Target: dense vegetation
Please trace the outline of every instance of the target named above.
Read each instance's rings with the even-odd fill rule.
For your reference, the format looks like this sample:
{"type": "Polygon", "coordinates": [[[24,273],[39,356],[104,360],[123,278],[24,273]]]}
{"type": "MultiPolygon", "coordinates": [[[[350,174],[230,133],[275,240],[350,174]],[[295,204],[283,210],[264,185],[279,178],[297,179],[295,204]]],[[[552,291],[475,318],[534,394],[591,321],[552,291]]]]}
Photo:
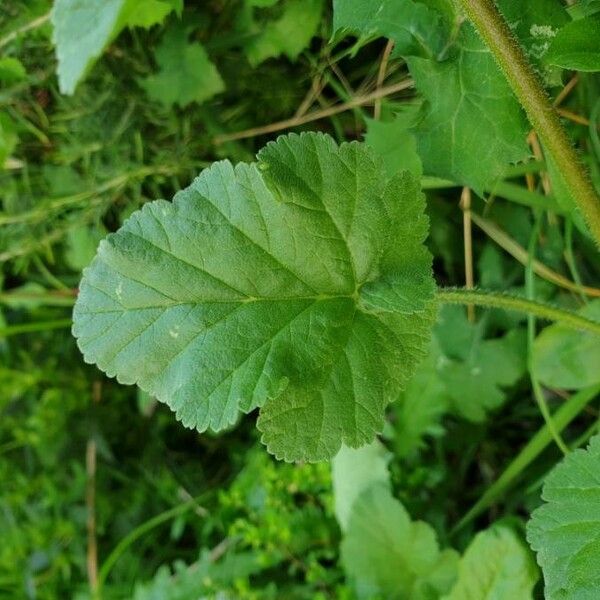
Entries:
{"type": "Polygon", "coordinates": [[[600,415],[596,401],[600,385],[600,1],[336,0],[54,0],[5,0],[0,10],[0,599],[217,599],[590,599],[600,597],[600,415]]]}

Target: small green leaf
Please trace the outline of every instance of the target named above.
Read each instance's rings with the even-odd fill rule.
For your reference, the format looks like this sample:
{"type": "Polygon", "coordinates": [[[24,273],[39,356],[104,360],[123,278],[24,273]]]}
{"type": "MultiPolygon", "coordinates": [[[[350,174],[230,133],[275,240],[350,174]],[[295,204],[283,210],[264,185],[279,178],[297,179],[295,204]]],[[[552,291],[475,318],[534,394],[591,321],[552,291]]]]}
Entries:
{"type": "Polygon", "coordinates": [[[532,591],[539,577],[539,571],[529,550],[513,530],[506,526],[498,525],[477,534],[466,550],[458,565],[458,578],[451,592],[442,600],[479,600],[485,598],[497,600],[529,600],[533,598],[532,591]]]}
{"type": "Polygon", "coordinates": [[[423,445],[423,439],[426,434],[439,433],[442,429],[439,423],[444,413],[449,412],[450,404],[445,381],[442,376],[443,366],[447,360],[442,354],[435,338],[433,338],[429,354],[426,359],[422,362],[393,407],[395,419],[395,433],[393,442],[397,455],[404,457],[409,456],[420,449],[423,445]]]}
{"type": "Polygon", "coordinates": [[[444,306],[435,330],[437,339],[445,355],[438,360],[438,374],[444,382],[450,406],[459,414],[470,421],[479,422],[484,420],[488,411],[495,409],[502,405],[505,399],[504,388],[515,384],[526,373],[526,347],[525,332],[521,329],[513,329],[502,337],[494,339],[483,339],[481,324],[473,325],[467,321],[463,307],[444,306]]]}
{"type": "MultiPolygon", "coordinates": [[[[533,348],[533,367],[536,375],[543,384],[553,388],[572,389],[581,389],[600,382],[600,337],[591,333],[574,331],[557,324],[545,328],[536,339],[533,348]]],[[[584,307],[580,312],[586,317],[600,321],[600,300],[595,300],[584,307]]]]}
{"type": "Polygon", "coordinates": [[[567,69],[591,72],[600,71],[600,17],[595,15],[566,24],[555,36],[546,54],[545,59],[548,64],[555,65],[567,69]]]}
{"type": "MultiPolygon", "coordinates": [[[[270,58],[274,58],[283,54],[291,60],[295,60],[298,56],[308,45],[317,32],[321,19],[323,7],[323,0],[286,0],[282,5],[282,13],[278,18],[264,22],[256,22],[252,16],[249,20],[249,25],[254,34],[244,46],[246,54],[251,65],[255,66],[270,58]]],[[[270,6],[273,2],[266,3],[262,2],[258,3],[254,0],[251,6],[270,6]]]]}
{"type": "Polygon", "coordinates": [[[157,24],[162,23],[169,14],[173,12],[180,16],[183,9],[183,0],[144,0],[144,3],[137,0],[126,0],[121,17],[121,21],[125,26],[132,27],[142,27],[147,29],[157,24]]]}
{"type": "Polygon", "coordinates": [[[527,539],[537,555],[537,560],[543,571],[545,582],[545,596],[547,600],[586,599],[592,600],[597,598],[600,582],[600,479],[600,436],[595,436],[586,450],[575,450],[563,459],[550,473],[546,479],[542,493],[544,504],[534,511],[527,526],[527,539]]]}
{"type": "Polygon", "coordinates": [[[218,596],[230,597],[227,592],[221,593],[222,588],[233,586],[236,580],[242,580],[260,571],[265,566],[261,564],[260,555],[256,552],[239,552],[227,551],[223,557],[214,558],[208,550],[203,549],[199,560],[191,565],[187,565],[181,561],[176,562],[171,568],[163,564],[157,571],[151,581],[144,582],[136,581],[133,596],[128,596],[133,600],[195,600],[214,597],[215,589],[219,589],[218,596]]]}
{"type": "Polygon", "coordinates": [[[147,77],[140,82],[150,97],[168,107],[176,104],[183,108],[193,102],[201,103],[226,89],[224,83],[216,67],[210,60],[205,50],[201,44],[188,42],[184,27],[174,27],[168,29],[156,51],[156,60],[160,70],[155,74],[147,77]]]}
{"type": "Polygon", "coordinates": [[[410,110],[396,115],[394,120],[390,122],[385,122],[371,119],[367,119],[367,132],[364,141],[375,150],[383,159],[388,175],[391,176],[405,169],[419,179],[422,175],[422,165],[421,160],[416,150],[416,143],[414,135],[408,131],[415,119],[415,110],[410,110]]]}
{"type": "Polygon", "coordinates": [[[402,504],[392,497],[386,486],[379,484],[370,487],[359,496],[353,506],[347,530],[341,545],[342,562],[348,577],[353,584],[359,599],[384,598],[408,598],[418,600],[438,597],[449,590],[455,578],[458,555],[454,550],[440,551],[434,530],[427,524],[421,521],[412,521],[402,504]]]}
{"type": "Polygon", "coordinates": [[[70,268],[78,272],[87,267],[96,254],[96,250],[101,240],[106,234],[104,227],[100,226],[92,227],[83,225],[69,230],[67,235],[66,242],[65,261],[70,268]]]}
{"type": "Polygon", "coordinates": [[[21,61],[13,57],[4,57],[0,59],[0,80],[9,83],[15,82],[24,79],[26,76],[26,71],[21,61]]]}
{"type": "Polygon", "coordinates": [[[147,204],[101,244],[96,258],[84,274],[74,314],[74,333],[86,359],[123,383],[138,383],[142,389],[171,406],[186,427],[220,430],[235,422],[239,414],[262,406],[258,425],[269,450],[280,458],[318,460],[335,456],[342,443],[356,447],[371,441],[383,425],[383,411],[411,376],[427,347],[435,309],[431,257],[423,244],[428,228],[418,183],[408,172],[386,179],[382,164],[363,143],[336,145],[330,137],[316,134],[282,136],[259,152],[259,164],[215,163],[170,203],[161,200],[147,204]]]}

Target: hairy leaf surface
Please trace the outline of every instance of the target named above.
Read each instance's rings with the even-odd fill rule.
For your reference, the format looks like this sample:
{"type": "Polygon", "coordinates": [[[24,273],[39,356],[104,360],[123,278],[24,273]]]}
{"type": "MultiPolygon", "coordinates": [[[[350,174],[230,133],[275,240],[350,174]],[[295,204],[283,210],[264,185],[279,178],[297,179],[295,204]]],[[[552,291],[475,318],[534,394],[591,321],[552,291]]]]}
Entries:
{"type": "Polygon", "coordinates": [[[600,551],[600,436],[595,436],[586,450],[575,450],[553,469],[546,479],[542,493],[544,504],[534,511],[527,527],[527,538],[537,555],[537,559],[544,573],[545,585],[545,597],[549,600],[568,599],[591,600],[597,597],[600,586],[600,567],[598,558],[600,551]]]}
{"type": "Polygon", "coordinates": [[[268,145],[258,154],[258,163],[233,165],[223,160],[205,171],[171,202],[158,201],[147,204],[101,244],[93,264],[85,272],[74,314],[74,333],[86,359],[123,383],[134,383],[169,405],[188,428],[220,430],[234,423],[240,414],[262,406],[258,425],[269,450],[280,458],[317,460],[334,456],[342,442],[355,447],[369,442],[382,427],[384,407],[396,396],[425,352],[434,315],[431,257],[422,243],[429,229],[417,181],[406,172],[386,180],[383,165],[365,145],[356,143],[337,145],[327,135],[287,135],[268,145]]]}
{"type": "Polygon", "coordinates": [[[415,57],[408,58],[408,64],[418,89],[427,101],[423,119],[415,129],[418,151],[423,160],[425,173],[447,178],[469,185],[479,192],[503,176],[507,164],[525,159],[529,154],[525,141],[527,132],[526,120],[503,75],[469,23],[465,21],[462,25],[446,60],[438,61],[415,57]]]}

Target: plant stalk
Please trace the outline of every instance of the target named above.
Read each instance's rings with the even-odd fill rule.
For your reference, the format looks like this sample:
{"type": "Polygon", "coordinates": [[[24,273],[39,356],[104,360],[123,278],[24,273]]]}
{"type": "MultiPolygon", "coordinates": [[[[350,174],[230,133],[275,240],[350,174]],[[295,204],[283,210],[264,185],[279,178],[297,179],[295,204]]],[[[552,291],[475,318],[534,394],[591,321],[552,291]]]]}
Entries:
{"type": "Polygon", "coordinates": [[[492,0],[458,0],[462,7],[496,60],[526,113],[531,123],[562,176],[574,199],[582,213],[597,244],[600,245],[600,199],[577,153],[560,121],[559,115],[551,103],[538,76],[527,59],[523,50],[492,0]]]}
{"type": "Polygon", "coordinates": [[[556,322],[566,327],[578,330],[587,331],[600,335],[600,322],[589,319],[575,312],[518,296],[504,293],[461,288],[437,288],[436,297],[441,303],[467,305],[471,304],[491,308],[499,308],[533,315],[539,318],[556,322]]]}

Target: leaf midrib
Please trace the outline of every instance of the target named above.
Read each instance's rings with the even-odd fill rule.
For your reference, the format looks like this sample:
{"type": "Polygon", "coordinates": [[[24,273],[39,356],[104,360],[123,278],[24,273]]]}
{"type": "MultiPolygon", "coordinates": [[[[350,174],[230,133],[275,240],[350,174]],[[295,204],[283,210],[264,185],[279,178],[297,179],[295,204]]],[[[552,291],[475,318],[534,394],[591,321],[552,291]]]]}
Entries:
{"type": "Polygon", "coordinates": [[[209,299],[190,300],[157,305],[135,307],[124,307],[119,309],[78,311],[79,314],[101,314],[120,313],[133,311],[150,310],[168,309],[180,306],[207,304],[252,304],[260,302],[270,302],[309,301],[314,302],[341,299],[351,299],[358,305],[359,294],[358,290],[352,294],[343,294],[331,295],[325,294],[305,296],[265,297],[247,297],[229,300],[209,299]]]}

